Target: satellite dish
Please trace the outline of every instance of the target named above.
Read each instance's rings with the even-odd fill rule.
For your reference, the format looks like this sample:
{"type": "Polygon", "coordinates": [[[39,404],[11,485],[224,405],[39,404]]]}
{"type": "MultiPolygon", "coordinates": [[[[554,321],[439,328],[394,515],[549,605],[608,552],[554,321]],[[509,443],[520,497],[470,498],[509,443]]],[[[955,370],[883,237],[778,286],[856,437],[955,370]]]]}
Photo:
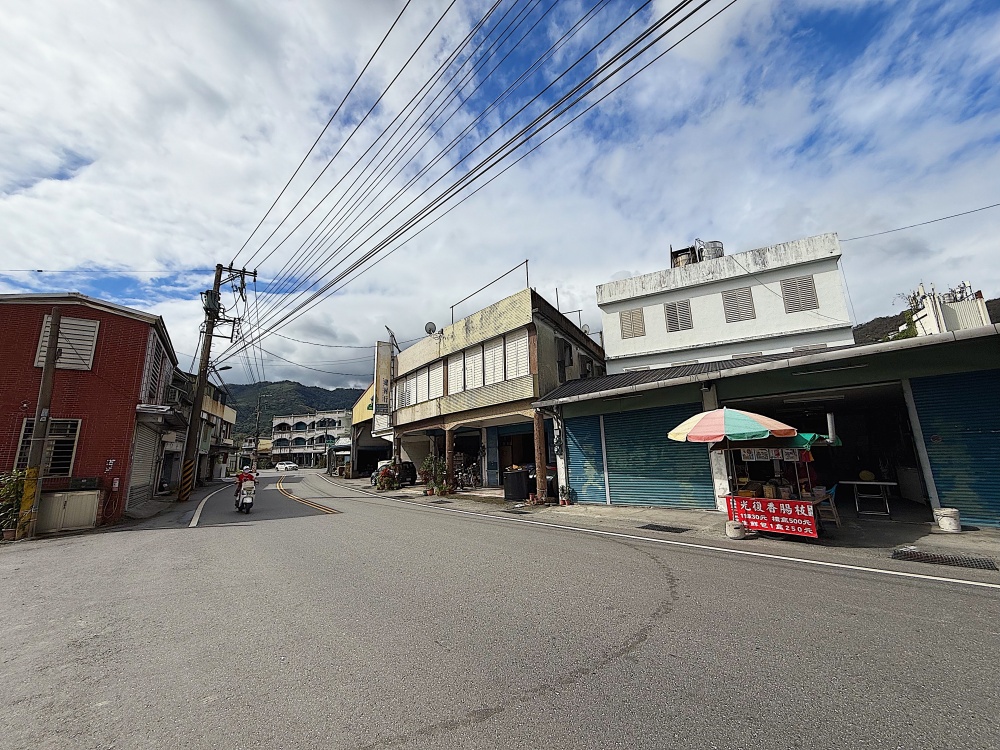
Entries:
{"type": "Polygon", "coordinates": [[[582,330],[584,334],[589,334],[590,332],[590,328],[588,324],[584,324],[582,327],[582,330]]]}
{"type": "Polygon", "coordinates": [[[429,335],[433,334],[437,331],[435,323],[429,321],[425,326],[425,332],[429,335]]]}

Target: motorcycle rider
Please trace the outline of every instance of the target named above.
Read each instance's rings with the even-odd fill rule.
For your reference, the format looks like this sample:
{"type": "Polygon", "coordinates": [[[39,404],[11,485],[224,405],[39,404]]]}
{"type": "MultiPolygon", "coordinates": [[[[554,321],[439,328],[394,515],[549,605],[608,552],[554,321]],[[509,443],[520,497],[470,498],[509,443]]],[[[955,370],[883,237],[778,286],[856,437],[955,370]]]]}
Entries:
{"type": "Polygon", "coordinates": [[[238,474],[236,478],[235,503],[235,507],[239,509],[240,503],[240,495],[241,495],[244,482],[249,481],[256,481],[256,476],[251,471],[249,467],[244,467],[238,474]]]}

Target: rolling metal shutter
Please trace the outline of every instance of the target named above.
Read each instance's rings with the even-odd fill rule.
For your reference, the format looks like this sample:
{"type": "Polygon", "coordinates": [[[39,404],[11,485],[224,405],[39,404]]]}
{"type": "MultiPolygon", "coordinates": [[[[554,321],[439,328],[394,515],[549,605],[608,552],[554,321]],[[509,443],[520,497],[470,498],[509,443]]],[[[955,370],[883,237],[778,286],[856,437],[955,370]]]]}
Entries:
{"type": "Polygon", "coordinates": [[[641,505],[714,510],[717,506],[707,446],[703,444],[675,442],[667,438],[667,431],[701,411],[700,404],[686,404],[604,415],[604,421],[611,504],[641,505]]]}
{"type": "Polygon", "coordinates": [[[979,372],[911,379],[910,383],[924,441],[941,506],[959,509],[962,521],[1000,526],[1000,487],[995,474],[1000,458],[1000,369],[979,372]]]}
{"type": "Polygon", "coordinates": [[[136,428],[128,498],[126,507],[131,508],[151,500],[153,495],[153,475],[155,468],[160,439],[159,433],[145,425],[138,424],[136,428]]]}
{"type": "Polygon", "coordinates": [[[448,360],[448,394],[454,394],[464,391],[464,354],[460,352],[450,356],[448,360]]]}
{"type": "Polygon", "coordinates": [[[429,372],[428,399],[434,399],[441,398],[444,394],[444,360],[440,360],[429,366],[429,372]]]}
{"type": "Polygon", "coordinates": [[[502,337],[492,340],[485,343],[484,348],[484,385],[490,385],[504,381],[504,342],[502,337]]]}
{"type": "Polygon", "coordinates": [[[528,375],[529,373],[528,332],[526,329],[506,336],[506,379],[510,380],[528,375]]]}
{"type": "Polygon", "coordinates": [[[466,390],[478,388],[483,386],[483,352],[481,347],[474,347],[465,351],[465,386],[466,390]]]}
{"type": "Polygon", "coordinates": [[[601,443],[600,416],[589,416],[566,419],[564,423],[566,438],[568,481],[573,502],[585,504],[607,504],[604,467],[601,443]]]}

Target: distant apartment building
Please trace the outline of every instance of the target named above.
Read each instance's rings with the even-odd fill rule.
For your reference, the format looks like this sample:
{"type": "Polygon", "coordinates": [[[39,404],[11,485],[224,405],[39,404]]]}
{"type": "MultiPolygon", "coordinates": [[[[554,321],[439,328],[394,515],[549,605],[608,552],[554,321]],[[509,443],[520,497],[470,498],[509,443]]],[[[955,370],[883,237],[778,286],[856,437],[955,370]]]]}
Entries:
{"type": "Polygon", "coordinates": [[[315,467],[326,466],[326,458],[329,451],[350,453],[351,420],[352,416],[351,410],[342,409],[308,413],[274,416],[272,422],[271,462],[291,461],[303,467],[315,467]]]}
{"type": "Polygon", "coordinates": [[[790,352],[817,351],[854,344],[840,261],[841,251],[837,235],[830,233],[725,256],[722,243],[696,241],[693,246],[671,251],[670,268],[597,286],[597,301],[602,313],[608,374],[790,352]]]}

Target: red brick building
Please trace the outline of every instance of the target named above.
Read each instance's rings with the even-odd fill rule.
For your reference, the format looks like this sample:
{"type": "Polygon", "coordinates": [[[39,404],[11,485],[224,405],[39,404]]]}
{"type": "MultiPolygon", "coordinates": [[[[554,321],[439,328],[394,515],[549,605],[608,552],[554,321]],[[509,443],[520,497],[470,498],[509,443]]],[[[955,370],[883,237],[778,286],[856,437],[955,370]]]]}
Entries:
{"type": "Polygon", "coordinates": [[[179,450],[186,421],[174,408],[179,400],[171,384],[178,363],[162,318],[76,293],[0,295],[0,472],[25,467],[47,344],[50,313],[55,306],[60,309],[61,321],[48,436],[42,469],[43,491],[39,514],[39,531],[87,527],[119,519],[128,507],[150,501],[159,481],[166,447],[179,450]],[[87,500],[77,509],[73,520],[63,522],[61,514],[77,494],[87,500]],[[43,530],[43,516],[50,527],[43,530]]]}

